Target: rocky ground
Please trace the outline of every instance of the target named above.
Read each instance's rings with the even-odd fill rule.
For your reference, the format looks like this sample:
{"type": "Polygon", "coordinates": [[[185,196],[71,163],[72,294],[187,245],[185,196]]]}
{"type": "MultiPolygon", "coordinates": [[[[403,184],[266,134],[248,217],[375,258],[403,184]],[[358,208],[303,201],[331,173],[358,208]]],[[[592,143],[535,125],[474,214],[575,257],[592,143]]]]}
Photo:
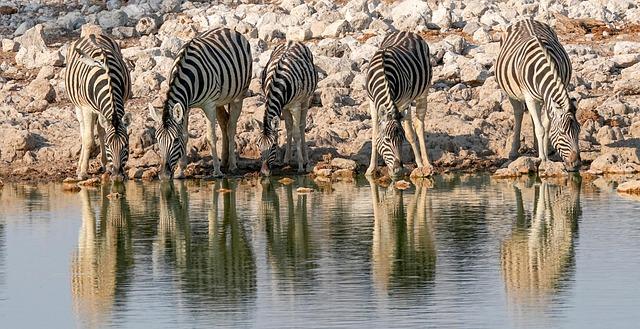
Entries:
{"type": "MultiPolygon", "coordinates": [[[[202,31],[220,26],[236,29],[250,39],[254,61],[254,76],[238,127],[237,143],[241,168],[246,172],[257,171],[258,150],[255,143],[263,112],[263,99],[257,77],[267,61],[274,45],[286,39],[305,41],[312,49],[321,78],[308,120],[307,140],[313,163],[328,160],[327,155],[353,159],[362,168],[369,162],[371,126],[364,83],[368,61],[386,33],[397,28],[420,32],[430,44],[434,71],[426,127],[430,156],[437,170],[493,170],[504,165],[507,175],[529,168],[536,161],[523,159],[508,170],[506,156],[513,124],[512,108],[495,81],[493,67],[499,48],[499,37],[509,23],[521,17],[531,16],[548,23],[556,29],[573,63],[571,95],[578,99],[578,118],[582,125],[580,140],[584,169],[594,174],[640,172],[640,6],[636,0],[500,1],[324,1],[286,0],[260,3],[223,1],[217,5],[207,1],[153,0],[106,1],[81,0],[77,2],[0,0],[0,178],[6,181],[27,179],[44,180],[74,176],[80,145],[78,122],[66,96],[63,82],[66,48],[85,29],[100,29],[119,40],[125,57],[132,65],[133,97],[126,105],[134,117],[130,132],[131,153],[128,172],[130,177],[152,177],[159,158],[155,150],[154,124],[147,112],[147,104],[160,105],[173,59],[183,43],[202,31]]],[[[205,118],[199,110],[190,113],[189,175],[205,174],[210,168],[210,152],[204,137],[205,118]]],[[[531,121],[525,118],[521,153],[535,156],[531,121]]],[[[92,159],[93,172],[97,174],[98,162],[92,159]]],[[[407,161],[412,152],[406,144],[407,161]]]]}

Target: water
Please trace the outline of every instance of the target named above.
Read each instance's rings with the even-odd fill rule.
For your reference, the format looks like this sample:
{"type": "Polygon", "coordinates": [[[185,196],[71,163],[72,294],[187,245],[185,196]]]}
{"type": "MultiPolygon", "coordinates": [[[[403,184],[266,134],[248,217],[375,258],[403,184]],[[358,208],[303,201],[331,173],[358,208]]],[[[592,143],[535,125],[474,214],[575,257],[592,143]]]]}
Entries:
{"type": "Polygon", "coordinates": [[[101,328],[256,327],[263,328],[338,327],[537,328],[637,327],[640,316],[640,202],[575,179],[564,181],[517,180],[500,182],[485,176],[443,176],[401,192],[371,185],[365,180],[318,188],[311,194],[297,194],[296,186],[316,186],[303,177],[287,187],[274,180],[155,183],[128,182],[121,191],[124,198],[109,198],[107,188],[85,189],[76,194],[62,192],[61,185],[9,185],[0,190],[0,321],[2,328],[101,328]]]}

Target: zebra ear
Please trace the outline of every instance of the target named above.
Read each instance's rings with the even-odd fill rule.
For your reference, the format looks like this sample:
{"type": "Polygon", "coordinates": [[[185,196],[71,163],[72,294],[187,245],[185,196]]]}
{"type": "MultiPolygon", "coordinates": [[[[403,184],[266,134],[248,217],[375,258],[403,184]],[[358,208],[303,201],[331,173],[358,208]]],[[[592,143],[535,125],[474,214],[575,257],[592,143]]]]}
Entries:
{"type": "Polygon", "coordinates": [[[107,118],[102,114],[100,113],[98,113],[98,121],[99,125],[103,128],[107,128],[108,122],[107,118]]]}
{"type": "Polygon", "coordinates": [[[148,107],[150,115],[151,118],[158,123],[160,123],[162,122],[161,117],[156,110],[150,103],[148,106],[148,107]]]}
{"type": "Polygon", "coordinates": [[[106,69],[106,65],[102,62],[95,59],[85,52],[78,48],[74,48],[76,49],[74,50],[80,54],[79,61],[83,63],[88,66],[101,68],[106,69]]]}
{"type": "Polygon", "coordinates": [[[173,108],[172,110],[172,114],[175,121],[178,122],[182,122],[183,117],[184,113],[184,109],[182,105],[180,103],[176,103],[173,108]]]}
{"type": "Polygon", "coordinates": [[[122,118],[122,121],[126,129],[127,128],[128,128],[131,122],[131,114],[130,112],[126,112],[122,118]]]}

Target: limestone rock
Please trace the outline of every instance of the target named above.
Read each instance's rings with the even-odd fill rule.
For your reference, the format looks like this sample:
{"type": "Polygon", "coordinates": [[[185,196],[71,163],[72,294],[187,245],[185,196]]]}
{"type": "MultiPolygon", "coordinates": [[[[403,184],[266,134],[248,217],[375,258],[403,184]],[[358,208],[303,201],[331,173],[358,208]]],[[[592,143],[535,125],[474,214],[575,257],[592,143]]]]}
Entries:
{"type": "Polygon", "coordinates": [[[20,37],[15,39],[20,45],[20,47],[15,58],[17,64],[21,65],[29,69],[38,68],[47,65],[61,66],[63,63],[63,56],[57,51],[50,51],[45,44],[43,32],[43,25],[39,24],[28,30],[20,37]]]}
{"type": "Polygon", "coordinates": [[[640,195],[640,180],[631,180],[633,181],[628,181],[621,184],[617,187],[617,192],[622,193],[640,195]]]}
{"type": "Polygon", "coordinates": [[[568,174],[564,168],[564,164],[561,162],[546,161],[542,162],[538,168],[540,178],[541,177],[552,177],[565,176],[568,174]]]}

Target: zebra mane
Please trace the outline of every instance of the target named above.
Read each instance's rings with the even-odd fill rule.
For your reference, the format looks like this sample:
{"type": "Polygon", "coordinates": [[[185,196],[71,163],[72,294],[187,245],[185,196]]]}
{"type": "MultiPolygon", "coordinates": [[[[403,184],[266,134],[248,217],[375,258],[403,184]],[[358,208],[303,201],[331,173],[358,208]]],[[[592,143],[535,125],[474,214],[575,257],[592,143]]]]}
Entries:
{"type": "Polygon", "coordinates": [[[269,113],[268,108],[273,91],[273,81],[281,67],[281,60],[286,55],[289,50],[287,44],[282,44],[276,47],[273,52],[267,67],[262,73],[261,79],[263,91],[265,95],[265,109],[263,119],[263,131],[262,129],[263,142],[270,143],[265,145],[270,145],[275,142],[275,136],[277,136],[276,132],[270,130],[270,122],[272,118],[268,118],[269,113]]]}
{"type": "MultiPolygon", "coordinates": [[[[177,53],[170,72],[168,82],[168,87],[162,111],[162,115],[161,119],[163,123],[167,123],[167,118],[171,117],[169,112],[175,103],[180,101],[171,97],[171,93],[174,87],[175,78],[177,80],[178,73],[181,67],[181,62],[185,59],[187,50],[197,37],[186,42],[177,53]]],[[[188,107],[188,104],[182,104],[185,111],[188,107]]]]}
{"type": "MultiPolygon", "coordinates": [[[[118,126],[118,118],[113,93],[114,88],[112,79],[111,74],[111,67],[109,61],[109,57],[102,46],[99,44],[95,34],[91,34],[88,36],[89,44],[94,48],[91,50],[98,52],[102,57],[101,61],[103,65],[101,67],[105,72],[106,79],[108,88],[108,94],[109,102],[111,105],[111,118],[104,117],[108,120],[114,128],[118,126]]],[[[81,56],[84,56],[90,58],[94,57],[88,54],[79,48],[75,46],[75,50],[79,52],[81,56]]],[[[119,51],[119,47],[115,44],[110,42],[110,45],[114,47],[114,51],[119,51]]],[[[100,39],[104,42],[104,37],[100,39]]],[[[99,114],[104,116],[104,113],[99,114]]],[[[122,97],[125,97],[124,93],[122,97]]]]}
{"type": "MultiPolygon", "coordinates": [[[[391,94],[388,91],[390,90],[389,85],[387,78],[386,71],[386,56],[388,52],[388,48],[380,49],[380,55],[382,59],[382,70],[384,74],[383,84],[385,85],[384,91],[386,90],[385,96],[388,100],[388,103],[384,102],[386,112],[385,112],[383,117],[385,121],[386,120],[392,118],[396,118],[399,113],[397,113],[396,105],[392,98],[391,94]],[[392,112],[394,113],[389,113],[392,112]]],[[[378,105],[380,104],[376,104],[376,111],[378,111],[378,105]]]]}
{"type": "Polygon", "coordinates": [[[569,105],[570,101],[569,97],[566,91],[563,80],[560,78],[556,64],[551,57],[548,50],[542,41],[537,35],[530,24],[526,24],[530,32],[531,37],[533,38],[541,49],[546,61],[550,68],[553,77],[553,81],[555,82],[557,86],[562,86],[562,94],[565,99],[565,105],[569,105]]]}

